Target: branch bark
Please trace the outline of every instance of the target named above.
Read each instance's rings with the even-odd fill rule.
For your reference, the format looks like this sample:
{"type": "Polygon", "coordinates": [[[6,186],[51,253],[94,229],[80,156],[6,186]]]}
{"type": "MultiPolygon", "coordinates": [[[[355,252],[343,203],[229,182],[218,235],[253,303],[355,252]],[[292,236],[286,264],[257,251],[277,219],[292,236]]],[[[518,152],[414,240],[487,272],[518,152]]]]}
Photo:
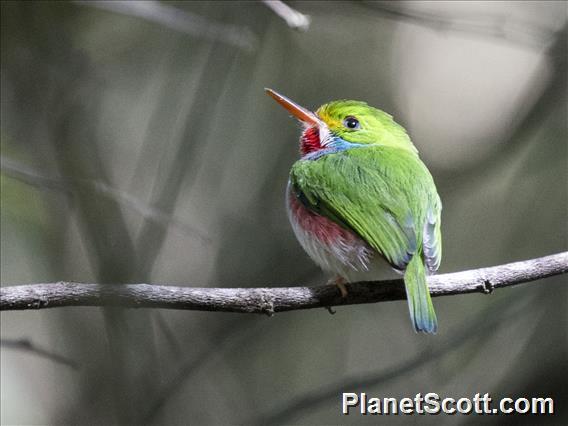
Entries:
{"type": "MultiPolygon", "coordinates": [[[[348,296],[343,299],[335,286],[263,288],[197,288],[142,284],[90,284],[70,282],[8,286],[0,289],[0,310],[14,310],[37,309],[71,306],[113,306],[135,308],[157,308],[246,313],[262,313],[271,315],[277,312],[398,300],[406,298],[403,280],[399,279],[374,282],[363,282],[347,284],[348,296]]],[[[491,267],[428,277],[432,297],[471,293],[490,293],[495,289],[524,283],[568,272],[568,251],[549,256],[491,267]]]]}

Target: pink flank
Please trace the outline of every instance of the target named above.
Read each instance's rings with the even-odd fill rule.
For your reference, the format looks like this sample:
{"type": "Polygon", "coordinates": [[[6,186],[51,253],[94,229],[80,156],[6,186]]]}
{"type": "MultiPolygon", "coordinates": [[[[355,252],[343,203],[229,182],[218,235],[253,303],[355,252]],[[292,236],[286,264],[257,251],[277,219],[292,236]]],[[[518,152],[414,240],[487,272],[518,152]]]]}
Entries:
{"type": "Polygon", "coordinates": [[[372,255],[372,250],[360,237],[327,218],[312,212],[301,203],[290,188],[288,188],[288,213],[295,235],[306,252],[323,270],[334,273],[346,278],[349,271],[357,270],[366,271],[372,255]]]}
{"type": "Polygon", "coordinates": [[[315,238],[321,243],[328,246],[336,244],[345,244],[350,245],[361,239],[356,235],[330,220],[309,210],[298,200],[294,194],[290,194],[289,199],[289,206],[291,214],[305,233],[307,233],[311,238],[315,238]]]}

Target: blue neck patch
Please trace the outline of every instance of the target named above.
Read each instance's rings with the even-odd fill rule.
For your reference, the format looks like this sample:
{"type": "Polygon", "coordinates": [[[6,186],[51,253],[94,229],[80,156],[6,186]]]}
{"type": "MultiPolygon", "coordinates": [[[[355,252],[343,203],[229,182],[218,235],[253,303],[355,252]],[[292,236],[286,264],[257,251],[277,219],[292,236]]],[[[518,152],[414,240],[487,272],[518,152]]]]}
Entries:
{"type": "Polygon", "coordinates": [[[323,156],[340,152],[355,148],[369,146],[369,144],[364,144],[349,142],[339,137],[335,136],[329,144],[325,148],[308,154],[301,158],[303,160],[316,160],[323,156]]]}

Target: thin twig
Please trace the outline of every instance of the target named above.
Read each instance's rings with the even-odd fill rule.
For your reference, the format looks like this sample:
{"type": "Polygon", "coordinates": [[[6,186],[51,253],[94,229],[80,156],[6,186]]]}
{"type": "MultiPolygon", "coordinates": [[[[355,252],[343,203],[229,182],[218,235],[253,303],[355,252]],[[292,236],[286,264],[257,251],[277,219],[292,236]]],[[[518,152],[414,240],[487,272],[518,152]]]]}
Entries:
{"type": "MultiPolygon", "coordinates": [[[[4,287],[0,289],[0,310],[14,310],[37,309],[68,306],[115,306],[135,308],[158,308],[247,313],[259,313],[271,315],[278,312],[306,309],[406,299],[403,281],[399,279],[374,282],[363,282],[347,284],[348,296],[342,299],[335,286],[265,288],[197,288],[142,284],[126,284],[122,285],[64,282],[45,284],[33,284],[4,287]]],[[[432,297],[471,293],[490,293],[495,289],[532,281],[568,272],[568,251],[554,255],[492,267],[428,277],[432,297]]]]}
{"type": "Polygon", "coordinates": [[[294,29],[302,31],[307,31],[311,23],[311,19],[309,15],[304,14],[292,8],[281,0],[263,0],[263,3],[286,22],[288,26],[294,29]]]}
{"type": "Polygon", "coordinates": [[[202,352],[194,358],[184,360],[176,370],[174,375],[163,384],[156,391],[156,396],[154,400],[148,402],[148,411],[141,417],[142,423],[147,424],[154,423],[157,416],[175,393],[196,373],[201,371],[205,364],[215,362],[224,357],[226,353],[244,345],[258,335],[267,323],[265,322],[258,322],[251,326],[247,326],[248,322],[241,316],[241,320],[232,322],[231,324],[225,327],[216,335],[202,352]]]}
{"type": "MultiPolygon", "coordinates": [[[[175,146],[170,147],[169,152],[163,151],[160,167],[154,178],[150,200],[150,206],[173,216],[178,201],[181,195],[184,182],[192,182],[191,176],[197,171],[197,163],[192,161],[188,163],[188,159],[199,159],[204,145],[198,142],[206,139],[213,126],[209,125],[201,125],[206,117],[212,116],[219,105],[219,102],[211,102],[211,99],[220,99],[232,72],[228,72],[237,60],[238,54],[233,50],[228,50],[217,44],[213,44],[207,51],[205,63],[202,68],[197,91],[190,98],[190,104],[188,109],[178,118],[184,122],[175,137],[175,146]]],[[[137,234],[136,239],[138,262],[135,273],[140,281],[150,275],[167,236],[167,232],[163,227],[159,228],[149,221],[144,221],[137,234]]]]}
{"type": "Polygon", "coordinates": [[[439,31],[453,31],[477,36],[503,40],[534,49],[541,49],[554,40],[556,30],[540,26],[536,22],[525,21],[504,15],[478,14],[469,14],[465,16],[452,16],[448,14],[433,13],[406,6],[393,6],[393,2],[364,1],[357,3],[380,14],[385,18],[408,22],[439,31]]]}
{"type": "Polygon", "coordinates": [[[8,348],[28,352],[50,360],[57,363],[67,366],[78,371],[79,367],[78,364],[74,361],[61,355],[52,352],[37,346],[28,339],[0,339],[0,346],[4,348],[8,348]]]}
{"type": "Polygon", "coordinates": [[[71,189],[63,182],[57,179],[41,175],[29,167],[17,161],[11,159],[4,156],[0,156],[0,171],[7,176],[34,187],[63,193],[67,196],[71,196],[71,189]]]}
{"type": "MultiPolygon", "coordinates": [[[[177,230],[189,236],[198,240],[202,245],[211,245],[211,239],[195,228],[185,223],[180,219],[157,208],[146,204],[128,193],[120,190],[100,181],[84,179],[74,179],[74,184],[82,186],[117,202],[123,206],[131,209],[135,211],[145,218],[167,229],[171,226],[177,228],[177,230]]],[[[5,175],[24,183],[43,189],[58,191],[69,197],[73,197],[73,187],[68,183],[69,179],[58,179],[42,175],[27,166],[16,161],[0,155],[0,169],[5,175]]]]}
{"type": "Polygon", "coordinates": [[[164,337],[172,353],[175,360],[179,360],[183,354],[183,350],[181,346],[180,342],[169,324],[164,317],[160,311],[155,311],[152,319],[159,331],[164,337]]]}
{"type": "Polygon", "coordinates": [[[188,34],[193,36],[222,42],[251,52],[255,50],[258,44],[257,38],[248,28],[215,22],[187,11],[153,0],[147,0],[143,1],[131,0],[126,1],[122,0],[109,1],[103,0],[75,0],[74,4],[92,7],[139,18],[161,25],[170,29],[188,34]]]}

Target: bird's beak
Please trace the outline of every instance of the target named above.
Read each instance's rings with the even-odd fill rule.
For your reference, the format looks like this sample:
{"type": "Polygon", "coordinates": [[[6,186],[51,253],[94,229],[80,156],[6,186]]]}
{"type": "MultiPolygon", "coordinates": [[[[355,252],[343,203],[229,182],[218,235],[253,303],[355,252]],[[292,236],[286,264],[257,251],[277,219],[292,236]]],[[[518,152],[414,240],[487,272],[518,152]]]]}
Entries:
{"type": "Polygon", "coordinates": [[[326,125],[315,113],[308,110],[286,97],[269,88],[265,88],[266,93],[287,110],[295,117],[305,123],[309,125],[315,125],[319,127],[326,125]]]}

